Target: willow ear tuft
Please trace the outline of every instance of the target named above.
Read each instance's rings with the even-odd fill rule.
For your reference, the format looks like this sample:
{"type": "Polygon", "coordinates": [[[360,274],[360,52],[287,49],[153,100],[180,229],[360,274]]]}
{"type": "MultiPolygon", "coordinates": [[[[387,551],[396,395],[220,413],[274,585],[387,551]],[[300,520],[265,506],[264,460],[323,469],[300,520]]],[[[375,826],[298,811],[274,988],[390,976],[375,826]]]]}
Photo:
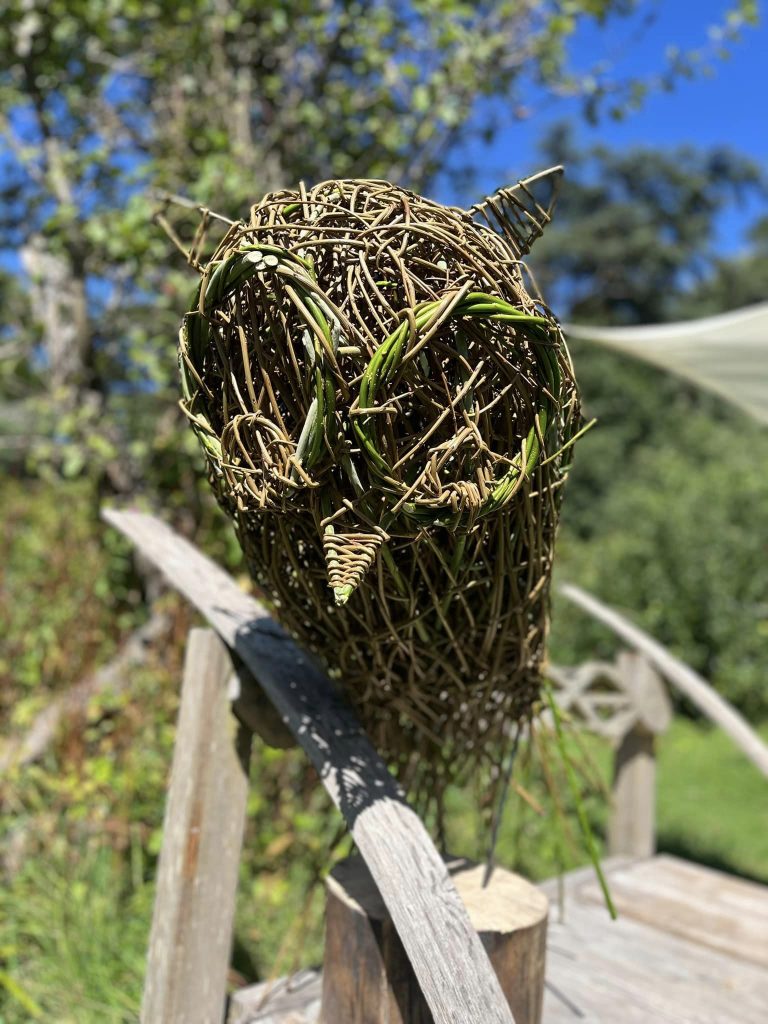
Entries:
{"type": "Polygon", "coordinates": [[[515,185],[501,188],[469,209],[469,213],[477,219],[484,221],[492,228],[502,234],[519,257],[528,253],[536,240],[542,235],[551,219],[555,208],[565,168],[558,165],[521,180],[515,185]]]}

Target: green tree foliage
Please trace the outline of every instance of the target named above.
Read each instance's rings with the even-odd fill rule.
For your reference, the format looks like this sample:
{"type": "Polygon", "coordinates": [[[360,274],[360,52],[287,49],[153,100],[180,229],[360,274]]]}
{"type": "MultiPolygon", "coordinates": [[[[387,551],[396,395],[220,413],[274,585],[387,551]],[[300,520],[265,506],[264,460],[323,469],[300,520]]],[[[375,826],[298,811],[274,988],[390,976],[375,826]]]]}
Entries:
{"type": "MultiPolygon", "coordinates": [[[[598,417],[598,425],[580,444],[568,488],[558,572],[622,607],[754,718],[768,714],[763,670],[768,658],[768,565],[760,522],[768,503],[768,432],[719,400],[670,375],[619,354],[580,341],[573,350],[587,415],[598,417]]],[[[758,167],[737,154],[724,150],[578,150],[568,133],[560,129],[546,142],[548,154],[567,157],[569,174],[555,224],[536,250],[536,275],[561,293],[561,316],[589,323],[645,323],[707,315],[766,298],[765,219],[759,219],[749,236],[746,250],[727,258],[718,253],[718,219],[733,201],[766,202],[765,182],[758,167]]],[[[616,641],[563,601],[555,617],[555,656],[572,662],[614,649],[616,641]]]]}
{"type": "MultiPolygon", "coordinates": [[[[175,386],[174,333],[189,290],[189,273],[152,224],[148,188],[170,189],[230,216],[242,215],[254,197],[284,184],[333,176],[388,176],[422,188],[447,168],[458,143],[493,134],[494,117],[512,117],[533,83],[552,93],[580,94],[593,110],[622,108],[641,84],[594,69],[572,71],[567,43],[579,25],[642,12],[638,0],[492,0],[474,4],[445,0],[247,3],[242,0],[157,0],[153,3],[53,0],[44,4],[12,0],[0,12],[0,154],[5,168],[0,248],[18,247],[30,285],[25,343],[29,361],[45,369],[33,408],[38,435],[50,440],[38,453],[70,474],[106,471],[112,488],[132,492],[157,461],[168,468],[155,444],[168,442],[175,386]],[[490,97],[502,97],[502,104],[482,104],[490,97]]],[[[751,0],[738,0],[723,18],[723,44],[757,16],[751,0]]],[[[678,53],[660,75],[666,85],[695,64],[678,53]]],[[[168,490],[179,486],[175,476],[150,482],[168,490]]]]}
{"type": "Polygon", "coordinates": [[[709,276],[678,298],[677,307],[681,316],[709,315],[728,309],[737,308],[764,301],[768,295],[768,216],[764,216],[756,221],[748,233],[746,248],[735,257],[715,259],[709,276]]]}
{"type": "MultiPolygon", "coordinates": [[[[763,720],[768,712],[764,675],[768,654],[768,569],[765,534],[760,526],[768,504],[768,437],[763,427],[740,418],[718,418],[702,409],[683,411],[669,437],[649,436],[617,470],[609,490],[588,502],[595,522],[587,538],[580,538],[566,525],[560,550],[559,577],[571,579],[625,610],[671,650],[695,668],[752,720],[763,720]]],[[[572,662],[615,650],[615,639],[563,600],[555,615],[556,656],[572,662]]],[[[582,465],[598,453],[584,441],[582,465]]],[[[585,486],[577,468],[573,475],[574,493],[585,486]]]]}
{"type": "MultiPolygon", "coordinates": [[[[766,199],[766,184],[758,164],[725,147],[702,151],[688,145],[662,150],[639,147],[617,150],[602,146],[582,151],[576,144],[573,130],[561,124],[545,140],[542,147],[544,159],[567,167],[567,177],[554,226],[537,245],[535,260],[541,264],[544,293],[558,295],[558,310],[579,322],[625,324],[662,322],[682,315],[685,300],[691,316],[704,315],[691,301],[696,295],[711,294],[718,257],[716,229],[723,211],[750,198],[766,199]]],[[[739,306],[738,296],[724,301],[739,306]]],[[[722,265],[735,266],[729,259],[722,265]]]]}

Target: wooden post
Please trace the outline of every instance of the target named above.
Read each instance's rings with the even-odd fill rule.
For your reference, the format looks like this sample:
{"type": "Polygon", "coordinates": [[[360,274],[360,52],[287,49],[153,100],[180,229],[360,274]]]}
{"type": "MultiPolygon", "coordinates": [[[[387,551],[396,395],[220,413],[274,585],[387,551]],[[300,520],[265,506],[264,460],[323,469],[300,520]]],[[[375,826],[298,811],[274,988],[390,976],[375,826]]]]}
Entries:
{"type": "Polygon", "coordinates": [[[251,735],[233,716],[227,690],[234,671],[228,649],[209,628],[191,630],[186,655],[178,725],[164,825],[141,1019],[144,1024],[215,1024],[223,1020],[239,864],[245,819],[251,735]]]}
{"type": "Polygon", "coordinates": [[[614,773],[612,789],[612,810],[608,826],[608,856],[626,855],[645,858],[654,855],[656,846],[655,821],[656,785],[655,737],[667,729],[671,719],[671,706],[662,681],[654,669],[642,655],[622,651],[618,659],[618,669],[625,687],[632,698],[635,715],[633,724],[619,739],[614,758],[614,773]]]}
{"type": "MultiPolygon", "coordinates": [[[[404,949],[363,859],[353,856],[337,866],[327,880],[326,937],[320,1024],[433,1024],[433,1018],[404,949]]],[[[487,886],[483,888],[484,867],[465,860],[451,860],[446,866],[487,952],[517,1024],[540,1024],[542,1011],[548,902],[543,893],[519,876],[496,867],[487,886]]],[[[432,936],[436,945],[452,944],[451,934],[432,936]]],[[[457,970],[461,969],[461,948],[456,948],[457,970]]]]}
{"type": "Polygon", "coordinates": [[[621,739],[614,756],[614,772],[612,788],[612,811],[609,819],[607,839],[609,856],[627,855],[644,858],[653,856],[655,849],[655,792],[656,786],[655,737],[641,726],[635,726],[621,739]]]}

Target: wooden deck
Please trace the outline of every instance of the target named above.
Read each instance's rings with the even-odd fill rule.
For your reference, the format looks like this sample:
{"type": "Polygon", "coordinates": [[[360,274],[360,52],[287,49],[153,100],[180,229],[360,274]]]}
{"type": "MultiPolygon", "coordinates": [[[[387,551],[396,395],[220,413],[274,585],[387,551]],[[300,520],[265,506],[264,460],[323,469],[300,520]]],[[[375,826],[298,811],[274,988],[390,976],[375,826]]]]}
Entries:
{"type": "MultiPolygon", "coordinates": [[[[768,888],[662,854],[643,861],[614,860],[605,864],[612,895],[620,916],[611,922],[592,872],[588,868],[542,885],[550,900],[544,1024],[766,1024],[768,1020],[768,888]]],[[[288,979],[244,989],[233,997],[228,1024],[318,1024],[320,992],[320,974],[309,971],[288,979]]]]}

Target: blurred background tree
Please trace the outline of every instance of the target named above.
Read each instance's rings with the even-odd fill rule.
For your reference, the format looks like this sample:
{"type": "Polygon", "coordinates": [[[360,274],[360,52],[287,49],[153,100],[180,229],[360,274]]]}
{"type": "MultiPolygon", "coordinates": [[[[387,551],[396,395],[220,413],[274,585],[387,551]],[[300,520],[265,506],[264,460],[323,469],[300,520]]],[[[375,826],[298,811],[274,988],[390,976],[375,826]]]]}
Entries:
{"type": "MultiPolygon", "coordinates": [[[[190,617],[181,603],[138,575],[127,548],[97,521],[104,495],[147,499],[234,569],[238,553],[209,496],[196,443],[177,409],[176,338],[196,276],[151,219],[162,189],[235,218],[268,189],[333,176],[382,176],[470,203],[477,199],[473,176],[498,128],[528,114],[529,97],[579,97],[585,118],[619,117],[703,67],[756,19],[756,4],[741,0],[725,11],[715,46],[709,52],[673,52],[642,77],[574,60],[573,39],[580,30],[644,17],[642,0],[512,0],[508,2],[305,0],[250,4],[236,0],[31,0],[9,0],[0,12],[0,453],[3,551],[0,560],[0,762],[57,696],[110,660],[146,617],[146,596],[164,632],[120,691],[95,688],[76,716],[41,746],[26,768],[5,773],[0,790],[0,1020],[9,1024],[41,1016],[78,1023],[134,1020],[173,727],[181,648],[190,617]]],[[[720,403],[644,366],[580,345],[575,356],[589,411],[601,425],[579,445],[560,550],[562,572],[627,608],[752,714],[767,712],[760,667],[766,665],[765,553],[749,512],[765,499],[766,437],[720,403]]],[[[767,230],[758,218],[749,249],[733,257],[717,253],[717,223],[727,205],[764,194],[761,174],[735,152],[582,151],[575,136],[559,128],[542,145],[542,160],[568,162],[568,187],[534,267],[560,315],[595,322],[645,322],[716,311],[765,297],[767,230]]],[[[269,970],[290,922],[318,921],[302,902],[305,887],[327,862],[330,816],[302,758],[259,750],[252,793],[235,966],[249,980],[269,970]]],[[[564,606],[556,614],[556,656],[569,663],[611,649],[611,639],[564,606]]],[[[526,850],[507,845],[505,855],[536,875],[552,874],[557,862],[543,824],[532,829],[526,850]]],[[[457,797],[456,827],[469,854],[466,802],[457,797]]],[[[176,226],[189,239],[198,217],[190,211],[176,226]]]]}
{"type": "Polygon", "coordinates": [[[542,159],[548,163],[562,163],[567,169],[567,180],[552,228],[537,245],[534,256],[545,295],[571,320],[593,324],[648,324],[706,314],[761,300],[766,293],[759,290],[763,281],[757,268],[751,281],[746,267],[740,293],[724,295],[723,283],[713,280],[734,262],[718,260],[719,219],[728,206],[766,197],[764,173],[757,163],[726,147],[703,151],[691,146],[672,147],[662,150],[636,147],[619,151],[600,145],[587,150],[579,148],[572,126],[563,123],[552,128],[541,144],[542,159]],[[709,305],[700,308],[705,295],[709,305]]]}
{"type": "MultiPolygon", "coordinates": [[[[557,571],[623,608],[754,719],[768,716],[768,695],[760,680],[768,660],[768,569],[763,532],[754,527],[756,510],[768,507],[768,432],[720,399],[666,373],[588,343],[571,344],[588,417],[597,416],[600,425],[581,442],[568,487],[557,571]]],[[[719,217],[731,204],[751,201],[766,208],[765,173],[752,161],[724,147],[705,152],[689,147],[615,151],[602,146],[580,150],[570,129],[561,124],[542,143],[543,158],[567,165],[568,179],[554,222],[531,256],[536,276],[563,319],[592,324],[645,324],[708,315],[766,299],[765,218],[758,216],[743,251],[726,259],[719,253],[719,217]]],[[[553,657],[574,662],[614,651],[616,640],[563,601],[554,616],[553,657]]]]}
{"type": "MultiPolygon", "coordinates": [[[[34,455],[70,476],[101,471],[118,493],[156,487],[167,492],[178,487],[180,441],[172,408],[176,387],[174,345],[178,316],[190,291],[190,275],[151,223],[151,189],[167,189],[235,218],[265,191],[299,180],[349,176],[390,177],[424,190],[440,175],[467,172],[473,140],[489,139],[498,125],[521,114],[526,93],[536,86],[553,95],[581,94],[589,114],[619,113],[655,84],[668,86],[694,65],[677,51],[668,65],[646,80],[617,76],[597,68],[573,72],[567,44],[580,24],[632,15],[640,5],[632,0],[494,0],[471,4],[448,0],[394,3],[336,0],[249,4],[224,0],[112,4],[96,0],[52,0],[46,4],[11,0],[0,15],[0,104],[3,180],[0,249],[17,249],[26,281],[24,326],[14,334],[16,402],[25,376],[35,414],[34,455]]],[[[723,22],[726,42],[755,11],[742,0],[723,22]]],[[[11,458],[18,471],[25,452],[18,431],[11,458]]]]}

